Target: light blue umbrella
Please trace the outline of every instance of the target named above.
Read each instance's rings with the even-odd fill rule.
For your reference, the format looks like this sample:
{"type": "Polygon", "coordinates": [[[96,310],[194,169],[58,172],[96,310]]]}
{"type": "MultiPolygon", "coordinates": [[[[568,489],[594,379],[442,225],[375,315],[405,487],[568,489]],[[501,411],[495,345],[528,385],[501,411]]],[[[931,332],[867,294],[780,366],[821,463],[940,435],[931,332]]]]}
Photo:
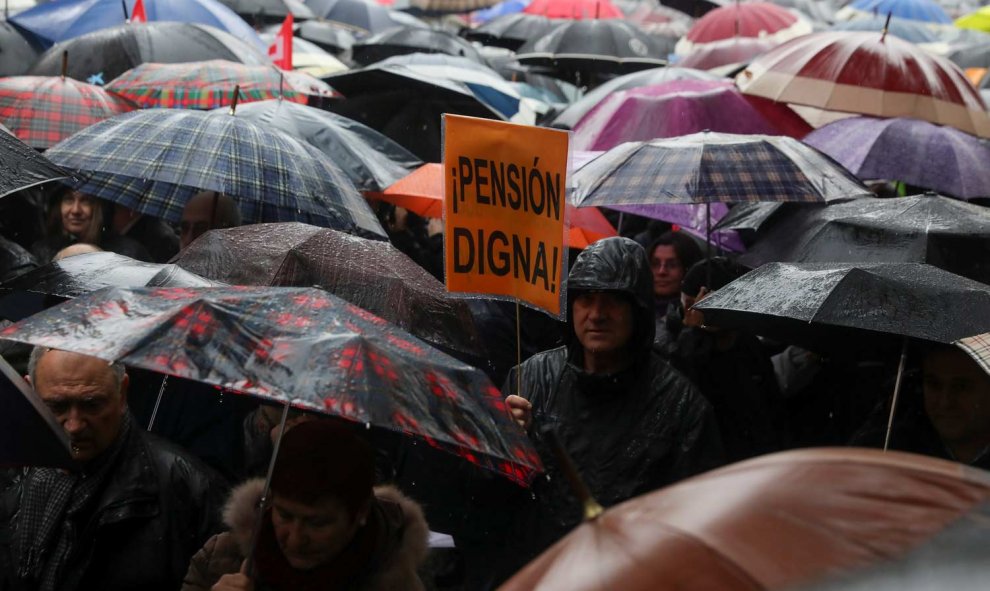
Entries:
{"type": "Polygon", "coordinates": [[[891,14],[896,17],[912,20],[937,23],[952,24],[952,20],[944,10],[936,3],[931,0],[856,0],[849,7],[855,10],[880,15],[891,14]]]}
{"type": "MultiPolygon", "coordinates": [[[[917,44],[940,42],[940,38],[936,31],[921,21],[895,17],[891,17],[888,27],[888,33],[909,42],[917,44]]],[[[883,15],[857,19],[850,21],[837,22],[831,26],[831,30],[852,31],[875,31],[879,33],[883,31],[887,18],[883,15]]]]}

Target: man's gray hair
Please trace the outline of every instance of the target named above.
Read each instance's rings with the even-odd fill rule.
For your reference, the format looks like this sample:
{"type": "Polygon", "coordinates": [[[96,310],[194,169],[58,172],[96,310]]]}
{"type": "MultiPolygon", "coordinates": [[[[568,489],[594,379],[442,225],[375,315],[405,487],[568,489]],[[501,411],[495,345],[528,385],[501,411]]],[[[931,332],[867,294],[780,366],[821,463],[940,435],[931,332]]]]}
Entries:
{"type": "MultiPolygon", "coordinates": [[[[31,380],[32,387],[36,387],[37,383],[37,365],[45,353],[53,349],[49,347],[39,346],[35,346],[32,350],[28,364],[28,374],[31,380]]],[[[114,378],[115,388],[119,390],[126,371],[124,365],[116,362],[109,362],[108,366],[114,378]]]]}

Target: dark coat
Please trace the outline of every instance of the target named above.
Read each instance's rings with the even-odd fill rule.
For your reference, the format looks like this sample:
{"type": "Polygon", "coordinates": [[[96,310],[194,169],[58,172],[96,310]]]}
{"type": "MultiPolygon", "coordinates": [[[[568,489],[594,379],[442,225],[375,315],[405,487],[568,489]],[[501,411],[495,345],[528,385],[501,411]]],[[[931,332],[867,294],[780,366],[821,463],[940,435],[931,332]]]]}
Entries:
{"type": "MultiPolygon", "coordinates": [[[[393,487],[375,487],[375,496],[379,506],[389,505],[388,515],[396,522],[391,530],[397,535],[394,543],[386,544],[375,560],[376,568],[353,587],[353,591],[418,591],[423,588],[417,574],[417,569],[427,555],[429,530],[420,506],[393,487]]],[[[182,591],[208,591],[224,574],[237,573],[250,549],[250,543],[264,484],[263,479],[251,479],[235,489],[224,511],[224,519],[230,530],[212,537],[192,559],[182,587],[182,591]]]]}
{"type": "MultiPolygon", "coordinates": [[[[179,587],[191,557],[210,536],[221,529],[220,510],[227,489],[226,484],[207,467],[178,448],[153,436],[133,428],[86,525],[80,529],[76,552],[66,567],[65,576],[59,586],[60,591],[99,589],[103,591],[173,591],[179,587]]],[[[3,500],[4,528],[16,528],[18,508],[23,487],[29,474],[6,493],[3,500]]],[[[2,537],[9,542],[12,531],[8,529],[2,537]]],[[[11,564],[16,567],[18,557],[10,556],[11,564]]]]}

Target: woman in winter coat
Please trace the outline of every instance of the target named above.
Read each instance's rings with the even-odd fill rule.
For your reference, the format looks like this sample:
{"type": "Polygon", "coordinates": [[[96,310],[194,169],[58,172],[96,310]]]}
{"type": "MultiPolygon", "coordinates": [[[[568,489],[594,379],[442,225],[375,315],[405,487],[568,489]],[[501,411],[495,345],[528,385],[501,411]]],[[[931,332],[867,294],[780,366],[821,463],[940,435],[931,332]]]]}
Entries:
{"type": "Polygon", "coordinates": [[[393,487],[374,487],[373,453],[369,445],[342,426],[325,421],[311,421],[297,425],[285,434],[273,472],[271,502],[262,515],[263,522],[255,551],[253,573],[245,573],[263,480],[251,480],[234,490],[223,514],[230,531],[212,537],[192,559],[182,591],[286,590],[365,591],[422,590],[416,571],[427,555],[428,528],[420,506],[393,487]]]}

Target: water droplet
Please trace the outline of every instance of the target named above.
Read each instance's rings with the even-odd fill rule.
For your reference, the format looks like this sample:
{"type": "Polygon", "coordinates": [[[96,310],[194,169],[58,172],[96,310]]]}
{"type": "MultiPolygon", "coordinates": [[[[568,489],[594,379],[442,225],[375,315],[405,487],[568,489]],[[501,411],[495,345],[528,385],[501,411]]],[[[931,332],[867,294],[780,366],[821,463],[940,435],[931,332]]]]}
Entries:
{"type": "Polygon", "coordinates": [[[370,422],[366,422],[365,424],[365,428],[366,430],[370,430],[371,428],[370,422]]]}

